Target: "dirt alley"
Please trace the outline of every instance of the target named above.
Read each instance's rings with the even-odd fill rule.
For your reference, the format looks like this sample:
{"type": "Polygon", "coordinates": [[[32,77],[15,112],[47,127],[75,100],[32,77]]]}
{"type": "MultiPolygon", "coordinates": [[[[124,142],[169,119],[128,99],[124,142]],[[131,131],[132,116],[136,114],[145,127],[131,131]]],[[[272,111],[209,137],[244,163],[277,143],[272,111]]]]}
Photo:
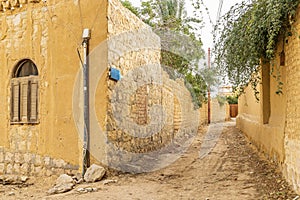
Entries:
{"type": "Polygon", "coordinates": [[[166,168],[151,173],[135,175],[129,174],[124,174],[106,178],[118,182],[104,185],[103,181],[91,184],[83,184],[75,186],[78,188],[90,187],[97,188],[98,192],[82,193],[78,192],[76,188],[72,191],[64,194],[47,196],[46,192],[51,187],[55,180],[54,178],[42,179],[38,179],[34,180],[32,185],[24,187],[12,186],[0,186],[0,199],[33,199],[56,200],[65,199],[69,200],[82,199],[87,199],[91,200],[102,199],[117,200],[121,199],[130,200],[166,199],[225,200],[236,200],[245,199],[249,200],[266,199],[277,199],[287,200],[300,199],[290,188],[276,168],[274,164],[268,162],[259,156],[248,140],[244,137],[242,133],[236,129],[234,122],[228,122],[217,140],[214,148],[208,155],[201,159],[199,157],[199,152],[208,128],[203,128],[188,151],[178,160],[174,163],[166,168]]]}

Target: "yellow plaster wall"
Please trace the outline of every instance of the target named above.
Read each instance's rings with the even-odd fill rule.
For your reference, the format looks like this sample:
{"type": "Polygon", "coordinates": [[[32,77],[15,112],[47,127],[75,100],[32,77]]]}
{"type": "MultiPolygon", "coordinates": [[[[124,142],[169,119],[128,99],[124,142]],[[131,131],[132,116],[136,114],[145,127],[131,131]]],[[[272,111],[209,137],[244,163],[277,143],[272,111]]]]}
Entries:
{"type": "MultiPolygon", "coordinates": [[[[82,165],[82,143],[80,139],[72,109],[73,101],[73,92],[75,81],[81,66],[77,48],[82,55],[82,28],[91,28],[90,52],[95,60],[101,58],[100,68],[112,66],[118,67],[124,76],[132,69],[148,64],[160,62],[160,47],[152,49],[145,49],[129,52],[114,63],[108,63],[109,53],[105,43],[98,58],[96,51],[106,40],[125,32],[142,28],[147,30],[139,40],[143,44],[145,38],[159,44],[160,40],[148,27],[129,11],[122,7],[118,0],[58,0],[47,3],[38,2],[25,4],[22,8],[18,8],[13,11],[8,10],[0,17],[0,86],[5,89],[0,90],[0,105],[3,112],[0,113],[0,128],[4,131],[0,136],[0,153],[4,150],[9,164],[3,164],[0,157],[0,173],[28,173],[32,171],[37,174],[50,175],[55,167],[59,169],[60,174],[63,167],[77,171],[82,165]],[[27,57],[34,61],[39,71],[39,115],[40,123],[36,125],[10,125],[9,121],[10,115],[10,79],[13,68],[18,61],[27,57]],[[21,163],[21,169],[17,168],[21,163]]],[[[149,68],[150,72],[162,77],[164,83],[163,87],[170,88],[170,91],[181,91],[179,99],[186,99],[180,106],[174,97],[174,102],[169,100],[166,91],[162,90],[162,104],[169,109],[168,130],[157,135],[154,141],[158,142],[168,140],[174,133],[174,129],[180,125],[186,130],[191,129],[189,122],[193,119],[194,108],[191,102],[191,98],[182,81],[178,80],[171,80],[165,72],[154,72],[149,68]],[[183,111],[188,112],[188,116],[182,114],[177,110],[182,106],[183,111]]],[[[110,127],[108,115],[111,115],[109,98],[116,83],[108,79],[108,70],[105,70],[99,80],[95,95],[95,104],[91,107],[96,109],[97,121],[104,131],[110,127]]],[[[104,148],[94,139],[93,146],[98,149],[104,148]]],[[[114,41],[109,41],[110,49],[114,45],[114,41]]],[[[154,87],[153,98],[158,97],[154,87]]],[[[91,162],[97,162],[94,157],[91,162]]],[[[92,133],[96,135],[101,133],[92,133]]]]}
{"type": "Polygon", "coordinates": [[[97,47],[100,43],[106,39],[107,35],[107,22],[106,18],[107,0],[103,0],[99,1],[81,1],[81,11],[82,18],[80,18],[79,5],[70,0],[66,6],[66,2],[55,5],[55,9],[52,14],[56,16],[57,23],[55,21],[53,25],[57,27],[53,29],[52,41],[48,43],[51,44],[53,50],[52,61],[53,59],[52,67],[55,77],[53,86],[54,94],[53,95],[46,95],[55,98],[52,102],[56,103],[53,106],[54,112],[52,116],[55,116],[54,127],[59,127],[54,132],[53,137],[49,138],[56,146],[50,146],[47,152],[53,152],[53,155],[60,154],[59,157],[68,160],[72,157],[72,163],[77,163],[81,148],[79,145],[79,152],[76,151],[78,135],[72,116],[72,98],[74,82],[77,72],[80,66],[76,49],[81,42],[82,28],[87,28],[91,29],[90,51],[97,47]],[[67,154],[63,153],[66,146],[71,151],[67,154]],[[54,49],[60,49],[59,51],[55,51],[54,49]],[[58,141],[58,136],[61,136],[58,141]],[[61,102],[57,104],[56,102],[61,102]]]}
{"type": "Polygon", "coordinates": [[[228,103],[220,104],[216,98],[213,98],[211,101],[211,122],[214,123],[219,122],[223,122],[227,120],[228,118],[228,103]]]}
{"type": "MultiPolygon", "coordinates": [[[[239,105],[240,113],[237,121],[237,125],[253,142],[272,159],[277,161],[282,169],[285,176],[290,183],[297,192],[300,193],[300,119],[299,109],[300,105],[300,84],[299,80],[300,76],[300,44],[298,36],[300,29],[300,9],[298,9],[295,23],[292,25],[293,29],[293,36],[284,38],[280,37],[278,41],[276,56],[275,60],[270,64],[274,69],[273,75],[278,75],[277,71],[279,70],[283,84],[283,95],[276,95],[278,81],[277,83],[271,76],[270,83],[270,117],[267,124],[263,124],[263,102],[256,103],[253,97],[253,91],[248,87],[243,95],[239,99],[239,105]],[[285,55],[285,65],[280,67],[279,68],[280,54],[284,49],[285,55]]],[[[263,95],[263,92],[260,85],[258,89],[259,89],[263,95]]]]}
{"type": "MultiPolygon", "coordinates": [[[[0,15],[0,85],[2,89],[0,91],[0,105],[1,109],[0,118],[0,126],[1,130],[0,139],[0,145],[10,151],[25,153],[29,152],[53,158],[61,159],[72,165],[77,166],[81,163],[78,159],[81,153],[81,147],[78,143],[78,135],[73,117],[72,108],[73,89],[76,76],[81,66],[77,51],[77,47],[81,53],[82,29],[87,28],[91,29],[90,52],[107,38],[107,0],[101,0],[65,1],[67,0],[47,3],[29,3],[20,8],[15,9],[15,11],[7,11],[0,15]],[[10,79],[13,68],[18,61],[25,58],[29,58],[34,61],[39,71],[39,113],[40,123],[37,125],[10,125],[9,121],[10,117],[10,79]]],[[[104,118],[101,114],[103,122],[104,118]]]]}
{"type": "MultiPolygon", "coordinates": [[[[245,89],[245,93],[239,97],[239,114],[237,118],[237,125],[253,142],[266,156],[283,166],[285,156],[284,145],[284,132],[285,124],[286,102],[286,72],[285,67],[280,66],[279,53],[283,49],[278,48],[275,59],[269,64],[263,62],[261,67],[266,71],[263,74],[261,69],[259,73],[262,75],[262,82],[257,88],[259,92],[259,102],[255,97],[254,92],[251,86],[249,86],[245,89]],[[278,73],[282,76],[281,80],[284,84],[283,93],[285,95],[280,95],[276,94],[278,81],[272,76],[278,73]],[[263,115],[268,116],[266,110],[270,110],[270,116],[265,124],[263,115]],[[265,83],[265,87],[269,87],[270,91],[263,90],[264,85],[265,83]],[[274,72],[269,74],[268,67],[271,73],[273,67],[274,72]],[[271,75],[269,79],[267,78],[268,74],[271,75]],[[264,95],[270,96],[265,98],[264,95]],[[269,92],[269,94],[265,93],[269,92]]],[[[282,43],[278,45],[282,47],[282,43]]]]}

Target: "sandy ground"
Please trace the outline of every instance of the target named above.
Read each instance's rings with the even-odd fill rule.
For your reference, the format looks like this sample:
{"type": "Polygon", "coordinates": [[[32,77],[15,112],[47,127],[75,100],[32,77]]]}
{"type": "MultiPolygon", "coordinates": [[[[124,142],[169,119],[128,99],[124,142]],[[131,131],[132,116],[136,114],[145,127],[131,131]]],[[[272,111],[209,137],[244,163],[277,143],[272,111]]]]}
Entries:
{"type": "Polygon", "coordinates": [[[297,199],[297,195],[292,191],[274,165],[259,157],[256,151],[242,134],[234,127],[234,123],[225,123],[226,127],[219,132],[212,129],[211,133],[217,134],[211,134],[208,138],[207,128],[202,129],[187,153],[174,163],[166,168],[151,173],[135,175],[129,174],[124,174],[108,177],[105,179],[116,180],[117,182],[104,185],[102,181],[97,183],[77,185],[73,191],[64,194],[47,196],[46,192],[55,181],[55,177],[36,179],[31,179],[31,185],[27,186],[0,186],[0,199],[29,199],[60,200],[65,199],[70,200],[83,199],[94,200],[102,199],[117,200],[121,199],[128,200],[168,199],[201,200],[237,200],[244,199],[251,200],[263,199],[290,200],[297,199]],[[84,187],[97,188],[97,192],[83,193],[78,192],[77,188],[86,188],[84,187]],[[200,159],[199,154],[203,156],[203,147],[214,147],[212,151],[208,150],[205,154],[208,154],[200,159]],[[209,140],[209,145],[204,144],[209,140]]]}

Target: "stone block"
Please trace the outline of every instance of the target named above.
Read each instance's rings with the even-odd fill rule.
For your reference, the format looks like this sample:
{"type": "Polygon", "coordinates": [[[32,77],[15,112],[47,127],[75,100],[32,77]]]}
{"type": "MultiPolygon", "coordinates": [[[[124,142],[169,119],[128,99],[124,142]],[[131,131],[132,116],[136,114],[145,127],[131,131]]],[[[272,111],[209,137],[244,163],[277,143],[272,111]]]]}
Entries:
{"type": "Polygon", "coordinates": [[[75,182],[72,178],[72,177],[65,174],[61,174],[56,181],[56,183],[54,187],[48,191],[48,194],[57,194],[66,192],[71,190],[75,186],[75,182]]]}
{"type": "Polygon", "coordinates": [[[45,169],[41,166],[36,166],[38,167],[34,167],[34,172],[33,172],[35,175],[42,176],[45,174],[46,170],[43,170],[45,169]]]}
{"type": "Polygon", "coordinates": [[[27,153],[25,154],[24,155],[24,162],[30,164],[32,161],[32,154],[28,153],[27,153]]]}
{"type": "Polygon", "coordinates": [[[4,161],[4,152],[0,152],[0,163],[3,163],[4,161]]]}
{"type": "Polygon", "coordinates": [[[8,165],[7,163],[6,169],[6,173],[9,174],[13,174],[13,166],[10,162],[8,165]]]}
{"type": "Polygon", "coordinates": [[[50,157],[46,156],[45,158],[44,156],[44,164],[46,167],[50,167],[52,163],[52,161],[50,157]]]}
{"type": "Polygon", "coordinates": [[[36,155],[35,158],[34,162],[35,166],[41,166],[43,164],[42,159],[43,158],[39,155],[36,155]]]}
{"type": "Polygon", "coordinates": [[[18,174],[20,174],[20,164],[16,163],[13,165],[13,173],[18,174]]]}
{"type": "Polygon", "coordinates": [[[0,175],[6,174],[5,173],[5,164],[4,163],[0,163],[0,175]]]}
{"type": "Polygon", "coordinates": [[[17,163],[21,163],[25,160],[23,160],[23,155],[20,153],[15,153],[14,158],[14,162],[17,163]]]}
{"type": "Polygon", "coordinates": [[[46,169],[45,175],[47,176],[51,176],[55,174],[54,173],[53,170],[49,169],[46,169]]]}
{"type": "Polygon", "coordinates": [[[64,160],[60,159],[55,159],[54,158],[53,163],[56,168],[62,168],[66,166],[66,162],[64,160]]]}
{"type": "Polygon", "coordinates": [[[27,163],[23,163],[20,167],[20,173],[23,175],[27,175],[29,173],[30,169],[30,165],[27,163]]]}
{"type": "Polygon", "coordinates": [[[94,164],[89,167],[84,175],[84,180],[87,182],[94,182],[99,181],[103,178],[104,174],[105,176],[106,170],[102,167],[94,164]]]}
{"type": "Polygon", "coordinates": [[[10,152],[6,152],[5,157],[5,162],[10,163],[12,163],[14,160],[14,154],[10,152]]]}

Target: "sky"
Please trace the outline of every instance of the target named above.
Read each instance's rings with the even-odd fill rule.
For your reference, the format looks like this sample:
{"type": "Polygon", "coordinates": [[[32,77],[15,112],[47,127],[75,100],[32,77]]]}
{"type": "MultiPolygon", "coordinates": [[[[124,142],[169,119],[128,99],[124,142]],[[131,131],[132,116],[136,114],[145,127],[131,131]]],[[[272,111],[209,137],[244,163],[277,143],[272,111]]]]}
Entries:
{"type": "MultiPolygon", "coordinates": [[[[204,24],[204,26],[200,33],[203,44],[203,49],[207,52],[208,48],[213,48],[213,36],[212,32],[213,30],[213,26],[210,21],[208,15],[210,15],[210,17],[213,23],[216,24],[217,19],[217,14],[219,6],[219,0],[203,0],[204,4],[208,9],[208,13],[203,7],[202,9],[204,24]]],[[[237,3],[239,3],[243,1],[241,0],[223,0],[223,4],[221,12],[221,16],[225,14],[231,7],[237,3]]],[[[194,12],[189,12],[193,10],[190,0],[186,0],[186,8],[188,12],[188,13],[192,13],[194,12]]],[[[139,6],[140,4],[141,0],[129,0],[134,4],[132,5],[139,6]]]]}
{"type": "MultiPolygon", "coordinates": [[[[212,48],[213,46],[213,37],[212,33],[213,29],[213,25],[211,25],[208,15],[206,11],[202,11],[204,16],[203,15],[205,25],[201,32],[201,38],[203,43],[203,47],[206,52],[208,48],[212,48]]],[[[208,9],[209,14],[211,19],[214,24],[216,24],[217,18],[217,14],[219,6],[219,0],[203,0],[204,4],[208,9]]],[[[223,0],[223,4],[221,12],[221,16],[228,12],[231,7],[237,3],[239,3],[243,1],[241,0],[223,0]]],[[[191,9],[191,5],[187,5],[187,9],[191,9]]]]}
{"type": "MultiPolygon", "coordinates": [[[[219,0],[203,0],[205,7],[207,7],[208,11],[207,12],[203,6],[202,7],[202,15],[204,23],[204,26],[200,32],[202,43],[203,41],[203,48],[206,53],[206,58],[199,63],[199,69],[205,67],[204,63],[207,63],[207,56],[208,48],[213,49],[213,28],[217,21],[217,15],[219,7],[219,0]],[[213,24],[210,23],[212,22],[213,24]]],[[[228,12],[232,6],[233,6],[237,3],[240,3],[244,0],[223,0],[222,10],[221,11],[221,15],[219,16],[222,16],[228,12]]],[[[193,8],[191,4],[191,0],[186,0],[186,6],[187,12],[192,14],[193,12],[193,8]]],[[[218,93],[218,88],[216,87],[211,87],[212,91],[211,95],[215,97],[218,93]]],[[[133,4],[135,6],[139,6],[141,2],[141,0],[130,0],[133,4]]],[[[227,83],[223,83],[220,85],[230,85],[227,83]]]]}

